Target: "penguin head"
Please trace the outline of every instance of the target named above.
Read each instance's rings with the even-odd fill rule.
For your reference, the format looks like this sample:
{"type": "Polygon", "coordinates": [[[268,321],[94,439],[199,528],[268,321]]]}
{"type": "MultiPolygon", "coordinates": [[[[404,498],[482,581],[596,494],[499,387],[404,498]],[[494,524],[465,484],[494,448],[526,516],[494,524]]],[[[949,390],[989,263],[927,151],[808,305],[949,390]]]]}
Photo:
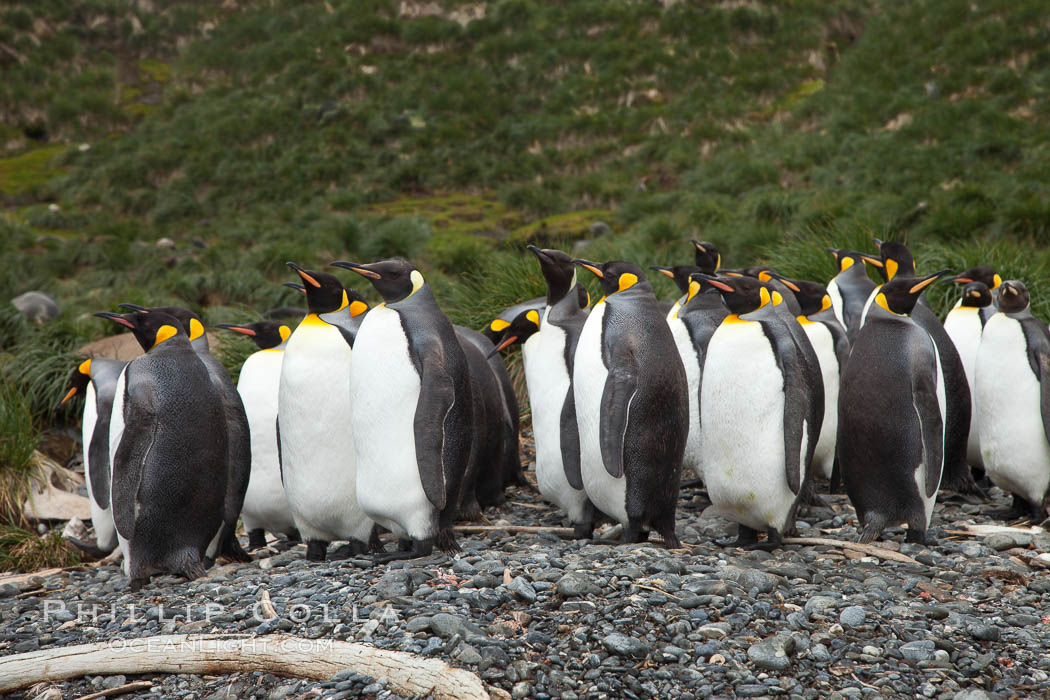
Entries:
{"type": "Polygon", "coordinates": [[[576,270],[571,257],[565,252],[555,249],[541,249],[533,245],[528,245],[527,249],[533,253],[539,261],[542,273],[548,286],[548,303],[559,300],[568,294],[575,282],[576,270]]]}
{"type": "Polygon", "coordinates": [[[1030,301],[1030,295],[1025,285],[1021,281],[1015,280],[1003,281],[999,288],[998,303],[1000,311],[1007,314],[1023,312],[1028,308],[1030,301]]]}
{"type": "Polygon", "coordinates": [[[86,388],[90,380],[91,359],[87,359],[79,364],[72,372],[67,387],[67,391],[61,400],[54,406],[55,411],[79,392],[83,392],[86,388]]]}
{"type": "Polygon", "coordinates": [[[880,257],[864,256],[865,261],[876,267],[885,281],[891,281],[899,274],[908,277],[914,277],[915,269],[915,263],[912,254],[905,244],[882,240],[875,238],[873,239],[880,252],[880,257]]]}
{"type": "Polygon", "coordinates": [[[706,272],[696,265],[683,265],[670,267],[658,266],[653,265],[649,268],[660,273],[675,281],[674,282],[682,294],[689,294],[690,276],[695,272],[706,272]]]}
{"type": "Polygon", "coordinates": [[[974,282],[979,282],[984,284],[988,290],[996,290],[1002,282],[1002,278],[996,272],[994,268],[990,266],[974,266],[952,278],[950,281],[961,284],[968,284],[974,282]]]}
{"type": "Polygon", "coordinates": [[[865,255],[859,252],[851,250],[843,249],[828,248],[827,250],[835,257],[838,267],[837,274],[840,274],[851,268],[857,264],[869,263],[878,268],[883,268],[883,263],[880,259],[865,255]]]}
{"type": "Polygon", "coordinates": [[[793,293],[799,305],[802,316],[809,316],[831,308],[832,301],[825,286],[819,283],[807,280],[790,279],[773,272],[770,277],[779,281],[793,293]]]}
{"type": "Polygon", "coordinates": [[[574,258],[573,263],[584,267],[600,278],[603,294],[607,296],[627,290],[639,283],[649,281],[640,267],[632,263],[621,261],[613,261],[600,263],[574,258]]]}
{"type": "Polygon", "coordinates": [[[768,305],[778,305],[782,300],[780,294],[761,281],[756,278],[742,275],[716,278],[704,275],[694,275],[694,279],[699,279],[718,290],[724,303],[731,313],[737,316],[755,311],[768,305]]]}
{"type": "Polygon", "coordinates": [[[539,330],[542,310],[538,309],[529,309],[520,313],[510,322],[504,322],[502,333],[493,350],[487,356],[492,357],[499,351],[516,343],[523,343],[539,330]]]}
{"type": "Polygon", "coordinates": [[[960,301],[960,306],[972,308],[983,308],[992,304],[992,298],[991,293],[987,286],[982,282],[971,282],[965,286],[962,297],[960,301]]]}
{"type": "Polygon", "coordinates": [[[880,287],[875,298],[875,303],[885,310],[897,315],[910,315],[916,303],[924,290],[942,276],[952,274],[952,270],[942,270],[924,277],[916,278],[908,276],[897,276],[880,287]]]}
{"type": "Polygon", "coordinates": [[[261,321],[247,324],[217,324],[217,328],[229,330],[250,337],[260,349],[269,349],[279,346],[291,336],[291,327],[276,321],[261,321]]]}
{"type": "MultiPolygon", "coordinates": [[[[308,309],[312,313],[316,314],[329,313],[341,310],[352,304],[352,300],[340,281],[333,275],[327,273],[304,269],[293,262],[285,263],[300,276],[306,293],[308,309]]],[[[356,312],[361,313],[368,308],[366,304],[364,308],[356,312]]],[[[352,307],[351,314],[356,315],[352,307]]]]}
{"type": "Polygon", "coordinates": [[[205,329],[201,317],[194,312],[183,307],[146,307],[129,303],[119,303],[118,307],[141,314],[148,314],[154,312],[162,312],[177,319],[186,333],[188,338],[191,342],[205,335],[205,329]]]}
{"type": "Polygon", "coordinates": [[[144,351],[148,352],[152,349],[177,336],[187,337],[184,327],[176,317],[158,309],[153,309],[146,313],[135,312],[124,314],[118,314],[110,312],[96,312],[95,316],[107,319],[131,329],[136,339],[144,351]]]}
{"type": "Polygon", "coordinates": [[[721,261],[720,254],[717,248],[713,243],[691,239],[691,242],[694,248],[694,258],[695,266],[699,268],[701,272],[711,275],[715,274],[721,266],[721,261]]]}
{"type": "Polygon", "coordinates": [[[336,261],[330,265],[354,271],[369,280],[382,297],[386,303],[393,303],[406,299],[424,286],[426,282],[416,266],[404,260],[395,259],[368,264],[361,264],[352,262],[336,261]]]}

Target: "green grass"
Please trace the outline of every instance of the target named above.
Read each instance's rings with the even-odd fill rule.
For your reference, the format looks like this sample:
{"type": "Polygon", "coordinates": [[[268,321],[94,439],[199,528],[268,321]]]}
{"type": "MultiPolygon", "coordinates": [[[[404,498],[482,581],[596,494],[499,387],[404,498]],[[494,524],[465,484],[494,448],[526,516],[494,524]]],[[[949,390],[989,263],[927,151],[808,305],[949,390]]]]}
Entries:
{"type": "Polygon", "coordinates": [[[29,494],[30,480],[38,472],[31,457],[39,442],[40,436],[29,407],[13,386],[5,382],[0,384],[0,526],[6,523],[23,524],[22,505],[29,494]]]}
{"type": "Polygon", "coordinates": [[[0,571],[15,571],[30,572],[45,568],[72,566],[80,563],[79,553],[65,540],[60,530],[53,530],[45,535],[41,536],[18,527],[6,526],[0,528],[0,571]]]}

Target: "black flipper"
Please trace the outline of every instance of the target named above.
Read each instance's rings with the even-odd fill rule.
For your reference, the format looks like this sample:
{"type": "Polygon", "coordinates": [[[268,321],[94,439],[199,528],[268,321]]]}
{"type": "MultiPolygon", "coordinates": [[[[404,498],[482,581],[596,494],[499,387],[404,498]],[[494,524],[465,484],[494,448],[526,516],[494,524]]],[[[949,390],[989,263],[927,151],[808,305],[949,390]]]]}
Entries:
{"type": "Polygon", "coordinates": [[[564,471],[568,482],[572,487],[578,490],[584,490],[581,467],[579,436],[573,388],[571,382],[562,409],[560,421],[560,444],[564,471]]]}
{"type": "Polygon", "coordinates": [[[452,381],[446,372],[430,370],[424,363],[420,392],[415,414],[414,425],[416,456],[422,486],[429,501],[439,510],[444,509],[449,496],[446,484],[457,482],[449,471],[454,468],[446,458],[446,425],[455,401],[455,393],[452,381]],[[440,416],[441,432],[431,430],[435,416],[440,416]]]}
{"type": "MultiPolygon", "coordinates": [[[[815,428],[818,433],[822,424],[823,396],[820,397],[820,417],[814,421],[813,416],[815,406],[811,406],[811,389],[806,380],[806,374],[802,371],[785,370],[784,358],[797,358],[801,361],[799,348],[791,334],[766,321],[760,322],[767,337],[774,346],[777,364],[784,379],[784,398],[785,404],[784,419],[785,463],[787,481],[792,493],[799,495],[803,480],[802,449],[803,423],[807,422],[808,442],[815,445],[813,434],[815,428]]],[[[806,467],[808,467],[812,456],[812,448],[807,446],[806,467]]],[[[822,381],[820,385],[822,395],[822,381]]]]}
{"type": "Polygon", "coordinates": [[[622,366],[611,369],[607,376],[600,407],[599,437],[602,459],[606,469],[615,479],[624,476],[624,446],[631,401],[637,389],[637,378],[631,369],[622,366]]]}
{"type": "Polygon", "coordinates": [[[275,420],[276,426],[277,453],[279,465],[279,470],[281,478],[282,486],[284,486],[283,465],[282,451],[281,436],[279,424],[279,416],[277,416],[275,420]]]}
{"type": "Polygon", "coordinates": [[[944,427],[941,417],[936,391],[936,377],[920,372],[915,378],[915,382],[912,388],[913,405],[921,430],[923,462],[926,466],[925,495],[928,499],[936,494],[942,477],[944,427]]]}
{"type": "Polygon", "coordinates": [[[1027,317],[1019,320],[1025,337],[1030,365],[1040,384],[1040,404],[1042,421],[1046,437],[1050,442],[1050,331],[1037,319],[1033,317],[1027,317]]]}

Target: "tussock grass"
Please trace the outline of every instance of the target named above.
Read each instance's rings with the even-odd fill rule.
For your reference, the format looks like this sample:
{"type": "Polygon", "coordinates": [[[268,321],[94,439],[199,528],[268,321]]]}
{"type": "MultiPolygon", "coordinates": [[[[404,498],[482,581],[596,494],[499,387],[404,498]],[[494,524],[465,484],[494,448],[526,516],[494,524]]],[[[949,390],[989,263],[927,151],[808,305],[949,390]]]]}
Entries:
{"type": "Polygon", "coordinates": [[[40,436],[27,403],[13,386],[7,383],[0,383],[0,524],[6,523],[23,524],[22,506],[29,494],[32,479],[39,474],[33,460],[33,453],[39,441],[40,436]]]}
{"type": "Polygon", "coordinates": [[[67,543],[60,530],[53,530],[42,536],[15,526],[0,527],[0,571],[17,571],[30,572],[44,568],[72,566],[80,563],[79,553],[67,543]]]}

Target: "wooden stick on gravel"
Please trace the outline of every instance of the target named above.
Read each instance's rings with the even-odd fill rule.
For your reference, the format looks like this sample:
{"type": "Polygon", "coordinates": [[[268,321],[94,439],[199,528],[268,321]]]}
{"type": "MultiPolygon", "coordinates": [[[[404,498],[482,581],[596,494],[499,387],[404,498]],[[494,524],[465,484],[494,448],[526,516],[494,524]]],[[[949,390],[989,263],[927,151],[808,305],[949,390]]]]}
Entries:
{"type": "Polygon", "coordinates": [[[137,681],[131,683],[93,693],[79,697],[75,700],[96,700],[100,698],[117,696],[140,690],[145,690],[153,687],[152,681],[137,681]]]}
{"type": "Polygon", "coordinates": [[[169,673],[182,674],[222,674],[259,671],[282,676],[326,680],[338,672],[347,669],[377,678],[385,677],[394,691],[403,695],[455,699],[490,700],[490,696],[510,698],[506,691],[486,686],[475,673],[453,667],[438,659],[335,640],[314,640],[279,634],[263,636],[205,634],[201,635],[167,635],[54,648],[0,657],[0,693],[15,691],[43,681],[53,682],[90,675],[169,673]]]}
{"type": "Polygon", "coordinates": [[[887,549],[871,545],[844,541],[827,538],[805,537],[785,537],[782,541],[786,544],[821,545],[837,547],[862,552],[882,559],[921,566],[921,563],[906,555],[887,549]]]}
{"type": "Polygon", "coordinates": [[[505,531],[509,533],[529,534],[546,533],[571,536],[574,532],[573,528],[548,526],[529,526],[507,525],[503,526],[495,525],[457,525],[453,527],[455,532],[467,534],[477,534],[498,531],[505,531]]]}

